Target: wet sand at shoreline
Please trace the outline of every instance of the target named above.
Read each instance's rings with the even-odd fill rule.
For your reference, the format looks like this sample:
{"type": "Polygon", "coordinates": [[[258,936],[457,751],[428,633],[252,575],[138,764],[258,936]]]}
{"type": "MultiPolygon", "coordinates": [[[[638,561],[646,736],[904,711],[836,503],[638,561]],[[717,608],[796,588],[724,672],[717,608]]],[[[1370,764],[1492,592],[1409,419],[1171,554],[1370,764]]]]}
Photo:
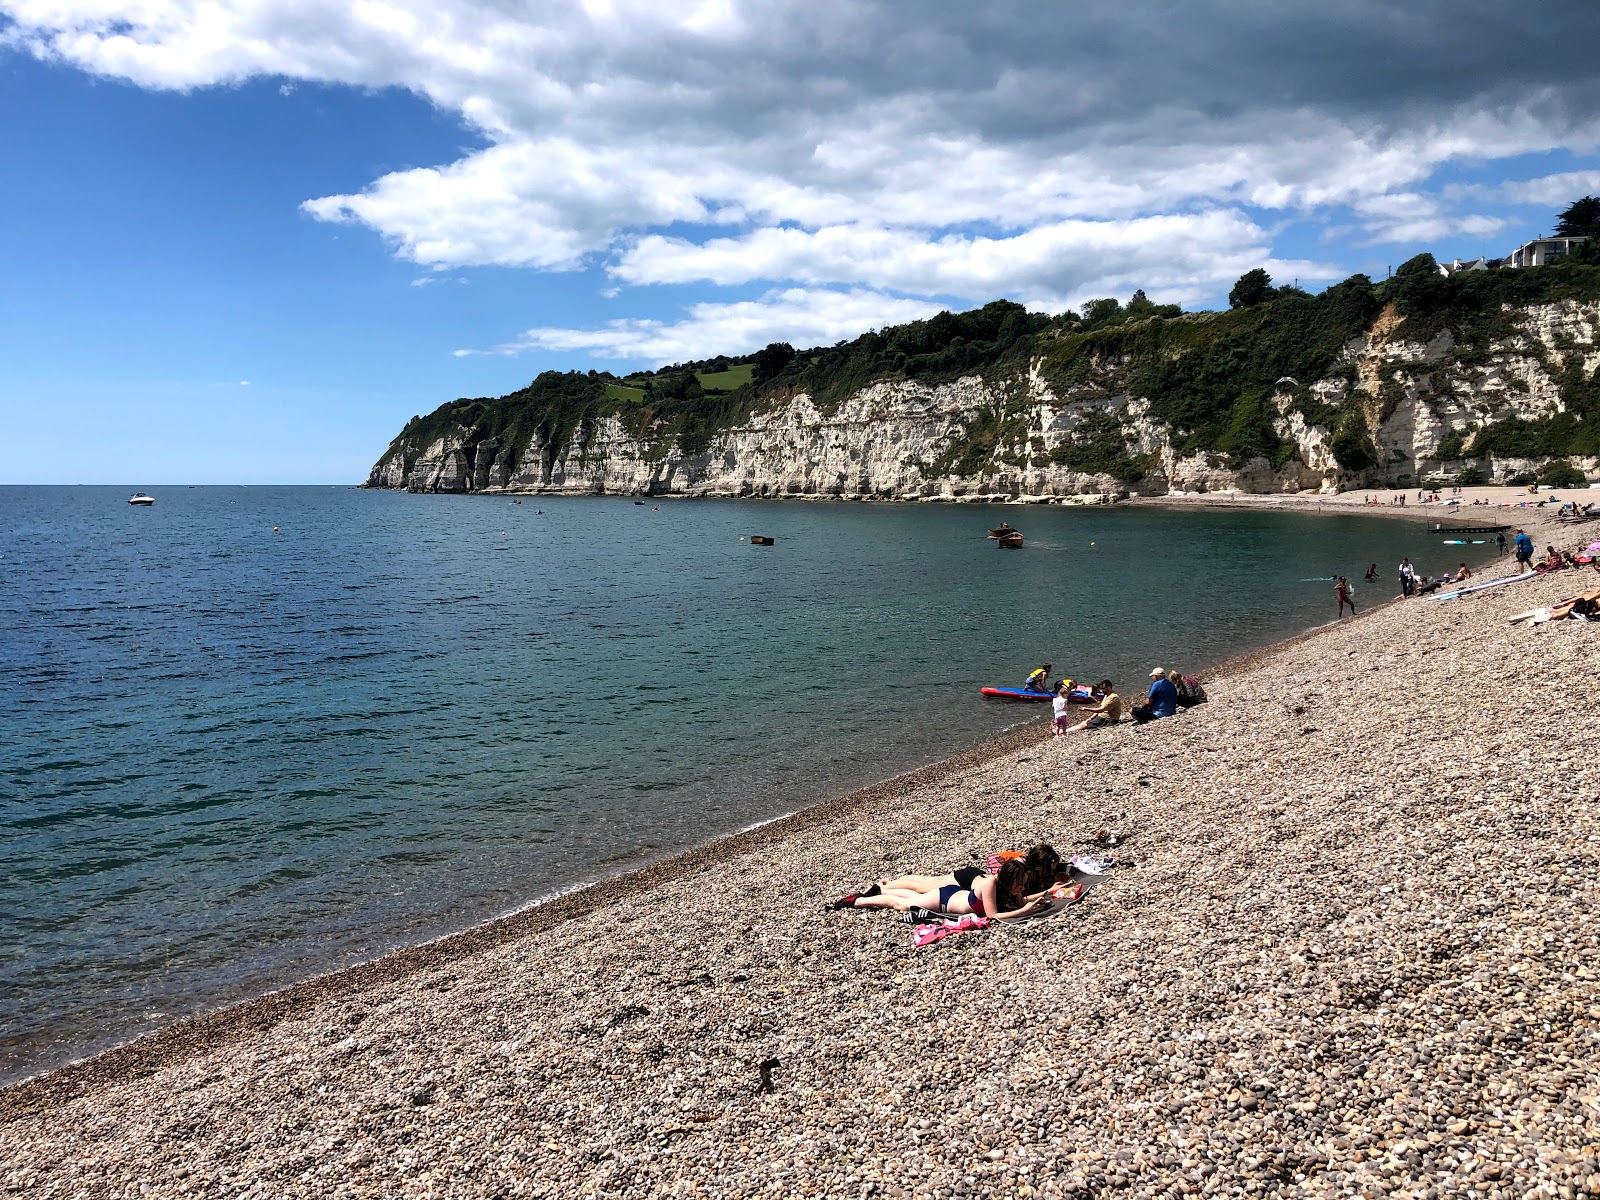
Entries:
{"type": "MultiPolygon", "coordinates": [[[[937,1195],[1271,1191],[1526,1192],[1544,1182],[1600,1189],[1600,1097],[1594,1085],[1600,1010],[1595,871],[1600,862],[1600,721],[1594,710],[1595,624],[1507,625],[1508,615],[1600,584],[1588,571],[1566,572],[1458,601],[1394,603],[1239,660],[1208,681],[1212,703],[1167,722],[1050,740],[1035,729],[499,922],[203,1018],[0,1093],[0,1184],[42,1195],[233,1194],[307,1195],[700,1194],[937,1195]],[[822,912],[824,902],[881,873],[947,867],[1041,839],[1079,851],[1101,827],[1130,833],[1128,866],[1063,915],[911,949],[909,929],[883,914],[822,912]]],[[[1554,528],[1547,509],[1516,514],[1537,539],[1568,548],[1600,536],[1600,524],[1554,528]]],[[[1509,509],[1427,506],[1405,512],[1498,525],[1509,509]]]]}

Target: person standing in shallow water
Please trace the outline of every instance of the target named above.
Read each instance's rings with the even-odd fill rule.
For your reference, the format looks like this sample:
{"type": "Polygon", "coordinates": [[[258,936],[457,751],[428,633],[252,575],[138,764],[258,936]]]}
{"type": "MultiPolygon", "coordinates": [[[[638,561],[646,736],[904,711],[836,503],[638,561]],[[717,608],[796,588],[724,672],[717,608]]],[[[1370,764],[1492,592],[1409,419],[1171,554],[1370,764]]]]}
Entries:
{"type": "Polygon", "coordinates": [[[1503,531],[1497,532],[1495,541],[1497,548],[1497,552],[1498,556],[1504,556],[1508,553],[1507,540],[1503,531]]]}
{"type": "Polygon", "coordinates": [[[1398,573],[1403,597],[1412,596],[1415,585],[1415,570],[1407,557],[1403,557],[1398,573]]]}
{"type": "Polygon", "coordinates": [[[1351,596],[1347,579],[1340,575],[1337,580],[1335,589],[1338,602],[1338,611],[1336,619],[1342,618],[1345,606],[1348,605],[1352,615],[1356,615],[1356,607],[1351,596]]]}

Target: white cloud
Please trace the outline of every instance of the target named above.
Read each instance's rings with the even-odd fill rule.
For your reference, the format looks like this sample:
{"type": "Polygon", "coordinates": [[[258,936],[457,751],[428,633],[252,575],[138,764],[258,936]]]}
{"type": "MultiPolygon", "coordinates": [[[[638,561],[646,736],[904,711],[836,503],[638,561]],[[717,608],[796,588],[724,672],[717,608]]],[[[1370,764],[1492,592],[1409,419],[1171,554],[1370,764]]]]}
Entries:
{"type": "Polygon", "coordinates": [[[251,381],[247,380],[239,380],[239,386],[243,387],[247,387],[251,385],[251,381]]]}
{"type": "Polygon", "coordinates": [[[1483,237],[1497,233],[1511,222],[1506,218],[1474,213],[1452,212],[1439,197],[1415,192],[1399,192],[1364,198],[1351,205],[1362,221],[1361,243],[1368,245],[1391,243],[1424,246],[1431,241],[1457,234],[1483,237]]]}
{"type": "Polygon", "coordinates": [[[545,327],[528,330],[515,341],[488,351],[457,350],[457,357],[479,353],[518,354],[533,350],[584,351],[599,359],[645,359],[657,365],[715,355],[749,353],[775,341],[788,341],[798,346],[824,345],[859,335],[867,329],[929,317],[946,306],[925,300],[897,298],[866,290],[796,289],[773,290],[756,300],[692,304],[685,319],[672,323],[639,319],[619,319],[596,329],[545,327]]]}
{"type": "Polygon", "coordinates": [[[1503,184],[1494,190],[1498,197],[1509,203],[1547,206],[1562,210],[1573,201],[1587,195],[1600,195],[1600,170],[1586,170],[1548,175],[1534,179],[1503,184]]]}
{"type": "MultiPolygon", "coordinates": [[[[1591,3],[1508,5],[1501,0],[1415,0],[1405,5],[1244,5],[1224,0],[1080,0],[1072,6],[1025,0],[921,0],[546,0],[525,6],[497,0],[0,0],[0,44],[150,88],[191,89],[269,76],[287,93],[302,81],[407,90],[458,116],[482,143],[451,162],[388,173],[356,191],[312,197],[302,207],[314,219],[372,229],[403,259],[442,271],[485,264],[556,272],[603,264],[621,285],[793,283],[824,297],[896,292],[979,301],[1002,295],[1048,305],[1139,288],[1186,302],[1205,300],[1250,266],[1308,279],[1341,275],[1344,267],[1276,259],[1272,223],[1354,221],[1352,237],[1367,244],[1498,233],[1507,220],[1495,205],[1563,202],[1600,186],[1600,171],[1575,171],[1486,193],[1435,185],[1442,164],[1494,162],[1549,150],[1594,153],[1600,100],[1600,7],[1591,3]]],[[[626,322],[597,336],[655,344],[626,322]]]]}
{"type": "Polygon", "coordinates": [[[725,286],[778,278],[810,284],[845,283],[924,295],[949,295],[980,303],[999,296],[1054,310],[1109,291],[1124,296],[1137,288],[1178,302],[1199,300],[1251,268],[1265,264],[1274,274],[1311,280],[1337,278],[1339,269],[1325,264],[1272,259],[1268,232],[1235,213],[1212,212],[1141,218],[1129,221],[1060,221],[1008,237],[949,235],[932,238],[915,231],[858,226],[831,226],[812,231],[795,228],[770,228],[699,244],[652,234],[623,253],[612,273],[631,284],[709,282],[725,286]]]}

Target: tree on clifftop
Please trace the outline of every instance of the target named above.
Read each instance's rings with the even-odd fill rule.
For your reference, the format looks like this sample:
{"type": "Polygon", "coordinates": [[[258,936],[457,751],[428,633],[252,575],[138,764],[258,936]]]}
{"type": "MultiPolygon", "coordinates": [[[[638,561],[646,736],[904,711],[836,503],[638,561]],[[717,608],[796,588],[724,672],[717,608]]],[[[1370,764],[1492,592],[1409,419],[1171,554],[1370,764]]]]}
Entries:
{"type": "Polygon", "coordinates": [[[790,343],[783,342],[770,344],[754,355],[754,379],[757,383],[764,382],[776,377],[794,359],[796,352],[790,343]]]}
{"type": "Polygon", "coordinates": [[[1256,268],[1242,275],[1229,293],[1230,308],[1252,307],[1273,298],[1276,292],[1272,285],[1270,273],[1261,268],[1256,268]]]}
{"type": "Polygon", "coordinates": [[[1586,196],[1576,201],[1558,215],[1555,230],[1555,236],[1568,237],[1579,236],[1600,237],[1600,197],[1586,196]]]}

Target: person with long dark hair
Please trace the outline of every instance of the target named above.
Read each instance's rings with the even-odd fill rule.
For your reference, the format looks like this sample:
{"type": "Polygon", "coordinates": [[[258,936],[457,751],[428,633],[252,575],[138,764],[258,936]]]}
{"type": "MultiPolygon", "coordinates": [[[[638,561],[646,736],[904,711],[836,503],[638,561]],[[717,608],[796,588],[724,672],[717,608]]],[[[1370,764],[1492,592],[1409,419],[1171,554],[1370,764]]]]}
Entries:
{"type": "Polygon", "coordinates": [[[1003,863],[993,876],[980,867],[964,868],[947,876],[912,875],[885,881],[864,893],[848,896],[835,903],[834,908],[883,909],[906,912],[918,909],[954,915],[970,913],[991,919],[1002,920],[1032,915],[1045,905],[1044,898],[1028,899],[1030,870],[1025,861],[1012,859],[1003,863]]]}

